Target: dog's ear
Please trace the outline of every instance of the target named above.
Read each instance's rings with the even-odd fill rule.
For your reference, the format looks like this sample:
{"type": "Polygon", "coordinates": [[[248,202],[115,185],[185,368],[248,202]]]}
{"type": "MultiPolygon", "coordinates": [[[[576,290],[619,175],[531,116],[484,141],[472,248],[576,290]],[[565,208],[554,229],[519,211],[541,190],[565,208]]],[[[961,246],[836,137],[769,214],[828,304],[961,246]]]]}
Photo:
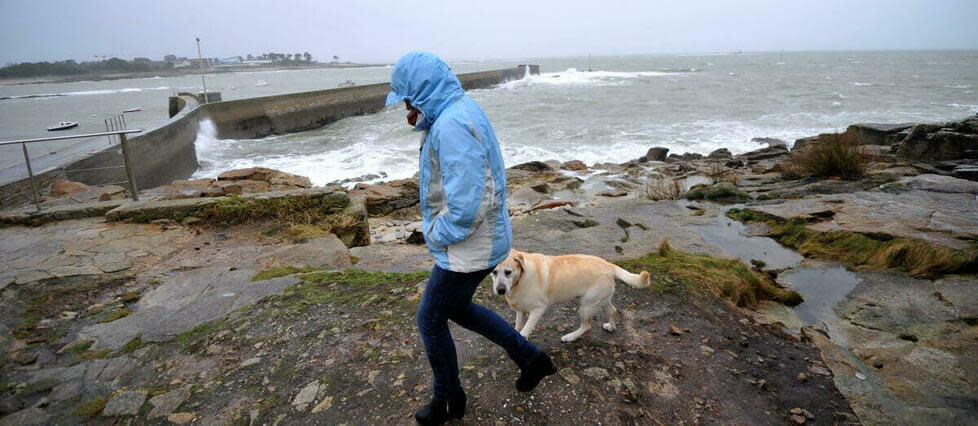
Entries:
{"type": "Polygon", "coordinates": [[[513,254],[514,261],[515,261],[521,270],[525,270],[524,265],[524,259],[523,254],[522,252],[514,251],[513,254]]]}

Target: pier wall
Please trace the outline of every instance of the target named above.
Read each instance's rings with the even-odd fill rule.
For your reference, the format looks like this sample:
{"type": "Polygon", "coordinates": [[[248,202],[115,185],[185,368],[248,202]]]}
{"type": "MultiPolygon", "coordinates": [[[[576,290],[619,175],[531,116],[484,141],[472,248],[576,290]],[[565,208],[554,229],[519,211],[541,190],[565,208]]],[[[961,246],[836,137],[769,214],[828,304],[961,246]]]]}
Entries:
{"type": "MultiPolygon", "coordinates": [[[[145,189],[168,184],[174,180],[189,178],[198,169],[195,142],[201,120],[208,119],[214,123],[219,138],[259,138],[275,134],[283,134],[315,129],[347,117],[372,113],[382,109],[390,86],[386,83],[201,104],[194,99],[185,97],[172,103],[171,114],[176,113],[167,123],[158,128],[129,138],[131,159],[137,188],[145,189]]],[[[121,147],[117,144],[111,147],[54,169],[41,172],[35,177],[43,193],[55,179],[67,179],[92,185],[115,184],[125,186],[126,177],[124,169],[111,167],[123,165],[121,147]]],[[[483,88],[540,72],[537,65],[521,65],[513,68],[463,74],[458,77],[466,90],[483,88]]],[[[0,186],[0,210],[28,203],[31,199],[28,182],[24,179],[0,186]]]]}

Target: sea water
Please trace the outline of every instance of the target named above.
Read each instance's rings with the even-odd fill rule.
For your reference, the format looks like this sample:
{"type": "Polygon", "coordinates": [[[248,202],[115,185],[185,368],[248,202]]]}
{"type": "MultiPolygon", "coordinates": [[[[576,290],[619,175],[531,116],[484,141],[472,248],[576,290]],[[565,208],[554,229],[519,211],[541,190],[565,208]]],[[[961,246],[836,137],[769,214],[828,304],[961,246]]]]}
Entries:
{"type": "MultiPolygon", "coordinates": [[[[469,93],[490,116],[508,165],[533,160],[581,160],[586,163],[627,161],[642,156],[649,147],[664,146],[676,153],[691,152],[706,153],[722,147],[738,153],[762,147],[750,139],[771,136],[788,141],[825,132],[839,131],[856,122],[919,122],[958,119],[978,113],[978,51],[806,52],[766,53],[592,57],[593,72],[587,72],[588,58],[525,58],[452,63],[458,73],[510,67],[523,63],[540,64],[542,74],[469,93]]],[[[385,179],[409,177],[417,170],[419,138],[405,123],[403,106],[397,105],[375,114],[348,118],[317,130],[260,139],[219,140],[204,122],[196,145],[202,166],[196,176],[213,176],[222,171],[240,167],[267,166],[310,177],[316,185],[383,172],[385,179]]],[[[150,128],[166,121],[166,90],[199,91],[199,75],[169,78],[0,87],[0,109],[0,137],[35,135],[42,124],[39,115],[53,122],[90,115],[92,104],[108,112],[141,105],[145,112],[126,115],[130,125],[150,128]],[[60,93],[69,96],[27,97],[23,95],[60,93]]],[[[221,90],[224,100],[331,88],[348,79],[363,84],[387,81],[390,68],[330,69],[208,74],[208,90],[221,90]]],[[[18,161],[5,151],[0,152],[0,173],[18,161]]],[[[101,115],[87,123],[95,131],[101,122],[101,115]]]]}

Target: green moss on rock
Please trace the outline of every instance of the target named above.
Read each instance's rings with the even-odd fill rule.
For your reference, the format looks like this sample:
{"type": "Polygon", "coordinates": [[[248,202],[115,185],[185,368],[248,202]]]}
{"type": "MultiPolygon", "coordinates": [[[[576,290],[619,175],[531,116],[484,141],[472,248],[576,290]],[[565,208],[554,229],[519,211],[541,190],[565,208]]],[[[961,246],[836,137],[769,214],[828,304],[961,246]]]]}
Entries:
{"type": "Polygon", "coordinates": [[[806,256],[821,258],[842,262],[871,269],[895,269],[903,271],[915,277],[934,278],[946,274],[972,272],[978,270],[978,246],[973,245],[966,249],[953,249],[918,239],[897,237],[891,238],[878,235],[870,235],[849,231],[815,231],[805,226],[805,222],[798,220],[787,220],[768,214],[748,209],[731,209],[726,215],[736,220],[747,222],[763,222],[771,228],[770,235],[784,245],[795,249],[806,256]]]}
{"type": "Polygon", "coordinates": [[[695,293],[710,293],[725,299],[738,306],[755,307],[760,300],[774,300],[790,306],[797,305],[803,301],[801,295],[796,292],[779,288],[769,277],[752,269],[738,260],[686,252],[672,248],[667,241],[663,241],[658,250],[639,258],[615,262],[621,266],[632,271],[647,270],[653,275],[653,289],[660,291],[669,291],[668,286],[677,284],[687,291],[695,293]]]}

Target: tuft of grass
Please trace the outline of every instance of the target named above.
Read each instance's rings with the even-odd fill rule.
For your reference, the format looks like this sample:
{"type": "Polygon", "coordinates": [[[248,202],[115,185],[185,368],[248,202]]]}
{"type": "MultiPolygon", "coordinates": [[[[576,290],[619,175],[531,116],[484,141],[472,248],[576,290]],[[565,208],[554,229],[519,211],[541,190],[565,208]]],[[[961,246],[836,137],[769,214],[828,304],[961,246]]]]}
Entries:
{"type": "Polygon", "coordinates": [[[279,300],[295,312],[303,312],[311,306],[329,303],[337,303],[346,305],[375,304],[397,307],[413,306],[417,302],[405,296],[414,292],[414,285],[427,277],[428,272],[403,273],[369,272],[354,269],[341,271],[326,271],[307,273],[302,276],[302,281],[286,290],[283,294],[269,297],[279,300]]]}
{"type": "Polygon", "coordinates": [[[854,141],[844,134],[827,134],[820,136],[820,140],[793,153],[789,162],[781,166],[783,172],[787,175],[793,177],[803,177],[807,176],[820,177],[836,177],[847,180],[855,180],[865,175],[872,156],[854,141]]]}
{"type": "Polygon", "coordinates": [[[298,273],[315,271],[317,268],[286,266],[281,266],[279,267],[270,267],[259,272],[250,279],[253,281],[258,281],[281,277],[298,273]]]}
{"type": "Polygon", "coordinates": [[[749,199],[750,197],[746,194],[737,190],[733,187],[729,185],[715,185],[710,187],[693,189],[685,197],[690,200],[704,200],[739,199],[749,199]]]}
{"type": "Polygon", "coordinates": [[[644,184],[640,191],[640,195],[647,199],[654,201],[669,200],[677,200],[683,198],[686,192],[683,182],[677,179],[665,178],[667,179],[659,179],[650,181],[644,184]]]}
{"type": "Polygon", "coordinates": [[[715,184],[723,182],[729,182],[736,185],[739,181],[739,176],[732,169],[728,168],[719,162],[712,162],[705,171],[704,173],[710,180],[712,184],[715,184]]]}
{"type": "MultiPolygon", "coordinates": [[[[752,269],[736,259],[718,258],[703,254],[690,253],[672,248],[665,239],[657,250],[639,258],[616,262],[619,266],[631,270],[646,270],[656,277],[668,277],[676,281],[684,288],[694,293],[706,293],[715,295],[725,299],[738,306],[755,307],[761,300],[774,300],[790,306],[796,305],[804,301],[798,292],[778,288],[769,277],[752,269]]],[[[662,290],[660,283],[654,283],[654,289],[662,290]]]]}
{"type": "Polygon", "coordinates": [[[81,341],[77,341],[73,343],[64,349],[62,353],[69,355],[79,355],[89,350],[95,341],[89,340],[83,340],[81,341]]]}
{"type": "Polygon", "coordinates": [[[82,403],[74,410],[74,414],[83,418],[92,418],[100,414],[108,401],[108,397],[103,396],[90,399],[82,403]]]}
{"type": "Polygon", "coordinates": [[[120,296],[120,300],[124,303],[130,303],[138,301],[141,297],[141,293],[137,291],[129,291],[124,293],[120,296]]]}
{"type": "Polygon", "coordinates": [[[225,319],[217,319],[219,320],[212,321],[198,325],[192,329],[179,334],[176,336],[175,341],[178,345],[184,348],[190,348],[201,341],[204,338],[215,332],[225,329],[229,327],[229,322],[225,319]]]}
{"type": "Polygon", "coordinates": [[[133,338],[122,347],[115,352],[115,356],[131,353],[148,345],[146,342],[142,341],[142,335],[138,335],[133,338]]]}
{"type": "Polygon", "coordinates": [[[103,317],[98,320],[99,323],[106,323],[118,320],[127,316],[131,313],[128,309],[122,308],[116,308],[107,312],[103,317]]]}
{"type": "Polygon", "coordinates": [[[330,234],[331,227],[328,225],[296,224],[292,224],[285,232],[285,237],[292,242],[302,242],[317,238],[324,237],[330,234]]]}
{"type": "Polygon", "coordinates": [[[914,277],[927,278],[935,278],[946,274],[971,272],[978,270],[978,246],[973,246],[967,249],[953,249],[913,238],[891,238],[880,235],[868,235],[850,231],[832,231],[822,232],[808,229],[802,221],[794,220],[786,220],[749,209],[732,209],[726,214],[735,220],[761,222],[765,223],[771,228],[770,235],[784,245],[795,249],[806,256],[822,258],[846,263],[871,269],[895,269],[903,271],[914,277]]]}

